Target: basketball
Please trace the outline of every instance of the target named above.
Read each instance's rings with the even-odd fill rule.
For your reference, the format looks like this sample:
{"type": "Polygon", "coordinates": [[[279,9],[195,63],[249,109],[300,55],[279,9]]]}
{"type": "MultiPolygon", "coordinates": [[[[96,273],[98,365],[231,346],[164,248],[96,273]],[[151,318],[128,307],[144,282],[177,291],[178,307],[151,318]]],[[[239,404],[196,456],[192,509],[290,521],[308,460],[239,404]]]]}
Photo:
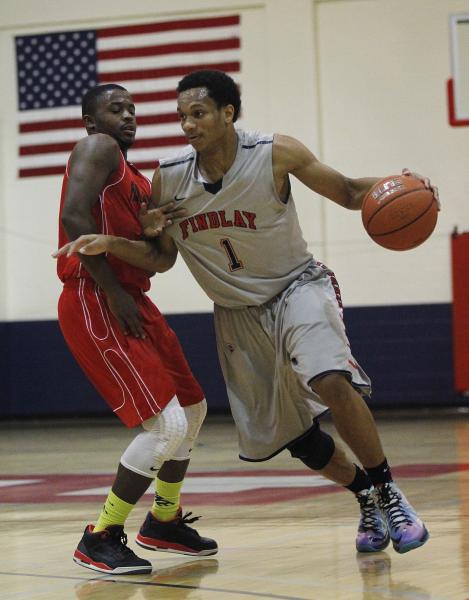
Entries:
{"type": "Polygon", "coordinates": [[[431,190],[425,187],[422,181],[413,176],[405,175],[393,175],[385,178],[376,183],[366,195],[362,207],[362,220],[366,231],[375,242],[386,249],[400,251],[413,249],[421,244],[432,234],[437,222],[438,206],[431,190]]]}

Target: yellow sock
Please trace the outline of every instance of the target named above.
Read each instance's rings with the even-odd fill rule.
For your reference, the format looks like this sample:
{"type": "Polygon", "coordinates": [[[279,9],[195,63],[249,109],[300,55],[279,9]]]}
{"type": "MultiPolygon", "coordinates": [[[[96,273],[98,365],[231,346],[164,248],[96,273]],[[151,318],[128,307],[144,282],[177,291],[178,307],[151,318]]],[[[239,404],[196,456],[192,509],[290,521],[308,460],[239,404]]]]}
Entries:
{"type": "Polygon", "coordinates": [[[94,529],[94,533],[103,530],[110,525],[123,525],[134,505],[126,502],[122,500],[111,491],[110,491],[94,529]]]}
{"type": "Polygon", "coordinates": [[[151,512],[159,521],[170,521],[176,516],[180,505],[180,494],[183,483],[183,481],[172,483],[165,482],[157,478],[155,481],[155,488],[156,492],[151,512]]]}

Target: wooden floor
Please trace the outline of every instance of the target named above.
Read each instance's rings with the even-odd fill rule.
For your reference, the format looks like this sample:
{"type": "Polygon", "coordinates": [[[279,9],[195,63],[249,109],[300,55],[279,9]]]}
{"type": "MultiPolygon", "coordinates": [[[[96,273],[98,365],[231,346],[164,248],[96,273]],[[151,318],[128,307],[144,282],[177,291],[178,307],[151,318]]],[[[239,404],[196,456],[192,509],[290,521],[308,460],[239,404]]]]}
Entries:
{"type": "Polygon", "coordinates": [[[374,555],[357,555],[354,545],[358,508],[352,495],[301,469],[301,464],[284,454],[266,463],[251,464],[238,461],[235,431],[230,419],[213,419],[206,423],[194,453],[191,471],[184,488],[184,507],[204,517],[195,525],[202,534],[216,538],[221,551],[213,557],[201,558],[150,552],[135,545],[134,537],[152,501],[150,493],[144,497],[130,516],[126,526],[130,546],[155,566],[151,576],[106,576],[74,565],[71,556],[86,524],[95,521],[121,452],[134,435],[114,421],[26,423],[22,426],[0,423],[0,555],[0,600],[102,600],[181,599],[370,600],[391,599],[414,600],[469,600],[469,414],[462,412],[453,415],[382,415],[377,419],[386,451],[400,486],[427,523],[432,537],[424,547],[400,556],[391,549],[374,555]]]}

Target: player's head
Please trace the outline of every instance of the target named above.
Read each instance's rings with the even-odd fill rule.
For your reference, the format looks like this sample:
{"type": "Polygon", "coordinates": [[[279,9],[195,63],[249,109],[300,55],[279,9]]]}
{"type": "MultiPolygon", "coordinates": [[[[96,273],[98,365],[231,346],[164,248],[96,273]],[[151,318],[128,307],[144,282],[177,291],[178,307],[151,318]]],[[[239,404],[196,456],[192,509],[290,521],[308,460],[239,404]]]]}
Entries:
{"type": "Polygon", "coordinates": [[[131,146],[135,138],[136,128],[135,106],[128,91],[120,85],[114,84],[106,84],[96,86],[87,91],[82,100],[82,115],[88,134],[105,133],[116,139],[123,150],[131,146]]]}
{"type": "Polygon", "coordinates": [[[208,91],[208,96],[214,100],[218,108],[229,105],[233,106],[233,122],[236,122],[240,113],[241,101],[239,90],[233,79],[224,72],[215,70],[199,70],[188,74],[178,83],[177,90],[178,95],[187,90],[194,88],[204,88],[208,91]]]}
{"type": "Polygon", "coordinates": [[[231,77],[221,71],[207,70],[199,70],[186,75],[179,83],[177,87],[178,99],[178,111],[181,121],[181,126],[189,141],[198,150],[202,150],[223,137],[231,129],[239,116],[241,101],[238,87],[231,77]]]}

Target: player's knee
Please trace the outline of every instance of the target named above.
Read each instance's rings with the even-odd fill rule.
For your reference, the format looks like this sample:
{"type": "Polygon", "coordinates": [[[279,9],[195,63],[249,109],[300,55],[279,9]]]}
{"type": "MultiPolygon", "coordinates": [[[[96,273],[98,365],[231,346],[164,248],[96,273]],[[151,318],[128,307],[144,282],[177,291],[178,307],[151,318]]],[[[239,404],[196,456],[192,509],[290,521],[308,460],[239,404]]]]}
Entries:
{"type": "Polygon", "coordinates": [[[205,398],[202,401],[194,405],[183,407],[188,424],[186,436],[172,457],[173,460],[186,460],[190,458],[190,454],[199,433],[207,412],[207,404],[205,398]]]}
{"type": "Polygon", "coordinates": [[[161,412],[156,416],[143,422],[142,426],[146,431],[154,433],[160,440],[164,440],[168,446],[173,449],[181,443],[187,434],[188,428],[188,421],[184,410],[180,405],[176,397],[174,397],[161,412]]]}
{"type": "Polygon", "coordinates": [[[288,446],[288,448],[292,456],[301,460],[305,465],[314,470],[321,470],[327,466],[333,456],[335,449],[335,444],[333,438],[328,434],[320,429],[319,423],[316,423],[314,427],[308,431],[305,435],[288,446]]]}
{"type": "Polygon", "coordinates": [[[155,477],[159,469],[165,461],[170,459],[187,436],[188,424],[185,412],[175,397],[165,408],[161,413],[143,422],[142,426],[145,431],[137,436],[125,451],[121,458],[121,464],[130,470],[148,477],[155,477]]]}

